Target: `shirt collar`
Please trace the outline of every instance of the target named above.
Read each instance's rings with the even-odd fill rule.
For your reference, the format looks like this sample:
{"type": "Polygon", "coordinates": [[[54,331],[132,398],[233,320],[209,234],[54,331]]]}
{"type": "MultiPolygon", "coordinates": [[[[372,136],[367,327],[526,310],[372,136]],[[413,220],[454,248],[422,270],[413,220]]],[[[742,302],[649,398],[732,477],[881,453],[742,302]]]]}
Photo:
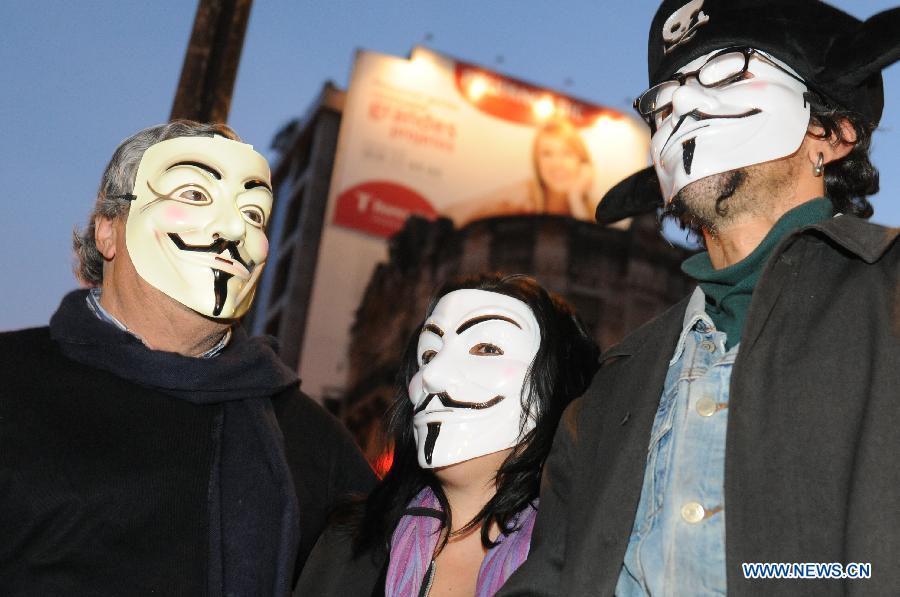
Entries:
{"type": "Polygon", "coordinates": [[[702,289],[698,285],[695,289],[689,300],[683,320],[683,324],[673,356],[669,363],[670,367],[674,365],[678,360],[683,352],[687,336],[696,327],[701,327],[705,330],[716,329],[711,319],[707,314],[705,309],[706,297],[702,289]]]}
{"type": "MultiPolygon", "coordinates": [[[[86,299],[87,306],[97,318],[117,328],[122,331],[130,334],[143,342],[142,338],[128,329],[125,325],[106,310],[100,303],[100,299],[102,291],[101,287],[94,287],[89,289],[86,299]]],[[[232,333],[230,327],[218,343],[210,349],[197,357],[199,358],[212,358],[221,353],[230,341],[232,333]]]]}

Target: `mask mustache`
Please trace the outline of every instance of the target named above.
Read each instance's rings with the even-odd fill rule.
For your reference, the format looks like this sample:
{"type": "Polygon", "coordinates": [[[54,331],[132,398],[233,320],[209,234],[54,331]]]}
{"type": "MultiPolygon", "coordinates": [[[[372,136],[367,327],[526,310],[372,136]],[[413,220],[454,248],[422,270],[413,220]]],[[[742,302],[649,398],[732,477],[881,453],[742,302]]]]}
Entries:
{"type": "Polygon", "coordinates": [[[708,114],[695,109],[685,114],[680,117],[659,153],[662,155],[666,150],[670,142],[675,136],[685,121],[690,118],[696,121],[700,121],[716,119],[737,119],[752,116],[760,113],[763,111],[757,108],[754,108],[743,113],[727,115],[712,114],[708,114]]]}
{"type": "Polygon", "coordinates": [[[242,265],[249,271],[251,271],[253,263],[249,264],[242,258],[238,250],[238,241],[228,240],[220,237],[216,239],[211,243],[207,245],[190,245],[184,242],[177,233],[168,233],[168,236],[179,250],[197,252],[206,252],[215,254],[219,254],[227,250],[232,259],[242,265]]]}
{"type": "Polygon", "coordinates": [[[439,393],[429,393],[423,401],[414,410],[413,414],[415,415],[423,411],[435,397],[446,407],[480,410],[492,407],[506,398],[499,395],[485,402],[472,402],[458,401],[452,398],[444,391],[439,393]]]}

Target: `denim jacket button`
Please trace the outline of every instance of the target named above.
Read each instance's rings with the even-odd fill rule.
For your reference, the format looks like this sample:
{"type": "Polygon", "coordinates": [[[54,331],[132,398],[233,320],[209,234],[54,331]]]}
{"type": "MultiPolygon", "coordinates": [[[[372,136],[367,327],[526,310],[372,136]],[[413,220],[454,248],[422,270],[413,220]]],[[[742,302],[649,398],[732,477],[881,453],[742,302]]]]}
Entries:
{"type": "Polygon", "coordinates": [[[717,412],[717,405],[715,401],[707,397],[699,399],[696,405],[696,412],[703,417],[710,417],[717,412]]]}
{"type": "Polygon", "coordinates": [[[681,517],[687,522],[691,524],[695,524],[703,520],[705,516],[705,511],[702,505],[696,502],[688,502],[681,507],[681,517]]]}

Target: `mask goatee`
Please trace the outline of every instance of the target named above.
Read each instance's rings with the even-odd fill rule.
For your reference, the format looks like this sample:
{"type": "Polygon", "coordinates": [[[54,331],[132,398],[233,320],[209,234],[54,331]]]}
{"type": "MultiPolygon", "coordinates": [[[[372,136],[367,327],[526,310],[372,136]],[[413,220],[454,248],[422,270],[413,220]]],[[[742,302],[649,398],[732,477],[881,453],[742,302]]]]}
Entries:
{"type": "Polygon", "coordinates": [[[219,316],[222,312],[227,295],[228,290],[227,287],[228,281],[234,276],[232,274],[215,269],[213,269],[214,281],[215,307],[214,305],[213,316],[219,316]]]}
{"type": "Polygon", "coordinates": [[[696,138],[692,138],[682,144],[682,155],[684,170],[690,176],[696,142],[696,138]]]}
{"type": "Polygon", "coordinates": [[[433,422],[427,424],[427,434],[424,449],[425,462],[430,465],[432,462],[433,452],[437,438],[440,432],[441,422],[433,422]]]}

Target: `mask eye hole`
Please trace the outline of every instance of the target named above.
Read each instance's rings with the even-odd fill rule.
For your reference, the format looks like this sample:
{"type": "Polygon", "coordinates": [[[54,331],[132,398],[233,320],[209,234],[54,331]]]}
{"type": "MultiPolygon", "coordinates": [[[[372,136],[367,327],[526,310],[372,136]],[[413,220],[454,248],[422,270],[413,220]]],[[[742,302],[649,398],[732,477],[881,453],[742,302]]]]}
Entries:
{"type": "Polygon", "coordinates": [[[434,350],[425,350],[421,356],[422,365],[428,364],[434,357],[438,353],[434,350]]]}
{"type": "Polygon", "coordinates": [[[487,343],[478,343],[469,350],[469,354],[480,356],[499,356],[504,354],[503,350],[499,347],[493,344],[487,343]]]}
{"type": "Polygon", "coordinates": [[[256,206],[248,206],[241,209],[241,212],[245,220],[251,224],[259,228],[263,227],[265,223],[265,219],[264,214],[260,208],[256,206]]]}
{"type": "Polygon", "coordinates": [[[187,203],[204,204],[212,203],[208,196],[198,189],[192,188],[184,190],[177,195],[177,197],[187,203]]]}
{"type": "Polygon", "coordinates": [[[672,113],[672,105],[670,102],[669,104],[654,114],[654,122],[656,127],[660,127],[663,123],[672,113]]]}

